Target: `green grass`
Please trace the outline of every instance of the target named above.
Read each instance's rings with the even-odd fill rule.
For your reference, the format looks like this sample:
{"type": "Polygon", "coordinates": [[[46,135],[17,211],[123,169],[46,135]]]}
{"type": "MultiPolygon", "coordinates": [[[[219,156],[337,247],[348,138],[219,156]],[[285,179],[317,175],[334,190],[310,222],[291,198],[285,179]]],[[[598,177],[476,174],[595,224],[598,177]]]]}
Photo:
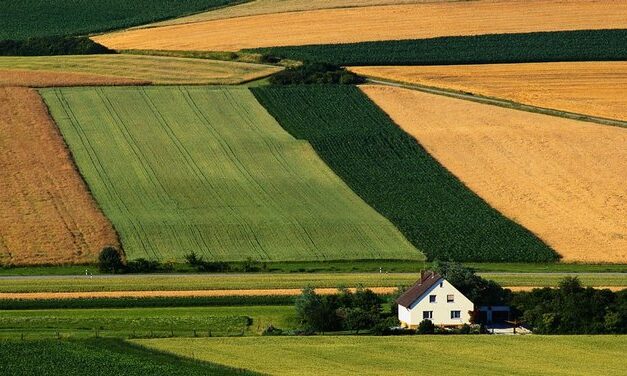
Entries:
{"type": "Polygon", "coordinates": [[[141,376],[149,375],[188,376],[214,375],[218,376],[243,375],[253,375],[253,373],[212,364],[190,360],[150,350],[118,340],[106,339],[94,339],[78,341],[61,341],[48,339],[33,341],[9,340],[0,340],[0,374],[15,376],[56,376],[60,375],[69,376],[106,376],[110,375],[141,376]]]}
{"type": "Polygon", "coordinates": [[[411,40],[365,42],[359,43],[278,47],[243,50],[248,52],[269,54],[275,56],[296,60],[318,62],[325,62],[338,65],[430,65],[538,62],[563,61],[606,61],[627,59],[627,30],[579,30],[567,31],[447,37],[411,40]]]}
{"type": "Polygon", "coordinates": [[[118,232],[129,259],[144,258],[181,261],[185,254],[194,251],[208,260],[240,261],[248,259],[296,261],[370,259],[407,259],[420,260],[425,257],[411,245],[392,224],[362,201],[320,160],[307,142],[295,139],[282,129],[257,101],[247,88],[203,87],[129,87],[125,88],[67,88],[42,90],[42,94],[95,198],[118,232]]]}
{"type": "Polygon", "coordinates": [[[243,0],[137,0],[133,1],[119,0],[21,0],[19,1],[4,1],[0,15],[0,39],[23,39],[34,37],[87,34],[143,24],[244,2],[243,0]]]}
{"type": "Polygon", "coordinates": [[[406,237],[432,260],[436,259],[475,262],[549,262],[559,257],[552,249],[529,231],[502,215],[465,186],[433,158],[417,142],[398,127],[356,87],[344,85],[332,86],[306,86],[250,88],[258,99],[289,133],[297,138],[309,141],[324,161],[363,199],[397,226],[406,237]]]}
{"type": "Polygon", "coordinates": [[[325,374],[391,375],[408,374],[479,375],[613,375],[624,374],[624,355],[627,350],[627,336],[466,336],[451,336],[370,337],[339,336],[192,339],[169,339],[137,340],[132,342],[141,345],[182,356],[209,361],[234,367],[241,367],[268,374],[320,375],[325,374]]]}
{"type": "Polygon", "coordinates": [[[192,337],[195,329],[197,336],[217,336],[256,335],[270,324],[284,328],[296,326],[295,312],[292,306],[238,306],[236,307],[190,307],[71,309],[16,310],[0,311],[0,338],[13,338],[23,336],[29,338],[50,338],[59,336],[65,338],[84,338],[97,336],[104,337],[152,337],[179,336],[192,337]],[[247,317],[253,319],[250,326],[247,317]]]}
{"type": "MultiPolygon", "coordinates": [[[[403,260],[355,260],[345,261],[308,262],[266,262],[267,272],[280,273],[324,273],[328,272],[351,273],[378,272],[380,267],[385,272],[419,272],[430,267],[430,263],[421,261],[411,262],[403,260]]],[[[627,273],[627,264],[588,264],[566,263],[464,263],[480,272],[503,272],[546,273],[560,272],[571,273],[627,273]]],[[[94,275],[100,274],[96,265],[72,265],[70,266],[44,266],[22,267],[0,267],[0,276],[32,276],[51,275],[84,276],[86,268],[94,275]]],[[[173,271],[177,273],[196,273],[195,269],[186,264],[175,263],[173,271]]]]}
{"type": "Polygon", "coordinates": [[[93,74],[131,79],[144,83],[163,84],[237,84],[261,78],[277,72],[282,68],[266,65],[224,61],[161,56],[107,54],[103,55],[58,56],[0,57],[0,69],[93,74]]]}
{"type": "MultiPolygon", "coordinates": [[[[251,289],[300,289],[308,285],[320,288],[355,287],[362,285],[366,287],[391,287],[414,284],[420,273],[316,273],[262,274],[175,275],[119,276],[113,278],[97,278],[89,279],[82,277],[0,279],[0,293],[50,292],[113,291],[165,291],[188,290],[228,290],[251,289]]],[[[556,286],[560,280],[569,275],[577,275],[585,286],[627,286],[627,273],[581,273],[577,274],[561,273],[488,273],[480,273],[484,278],[492,279],[505,286],[556,286]]]]}

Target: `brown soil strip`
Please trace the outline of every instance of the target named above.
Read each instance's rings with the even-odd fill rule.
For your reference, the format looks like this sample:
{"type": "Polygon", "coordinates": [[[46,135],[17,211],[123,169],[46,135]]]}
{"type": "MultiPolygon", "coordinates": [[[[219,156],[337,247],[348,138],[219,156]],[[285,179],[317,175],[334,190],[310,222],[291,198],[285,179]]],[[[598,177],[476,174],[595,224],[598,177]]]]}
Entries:
{"type": "Polygon", "coordinates": [[[486,0],[482,1],[468,1],[317,10],[288,13],[260,15],[117,32],[94,37],[95,41],[113,49],[189,50],[236,51],[245,48],[296,45],[340,43],[484,34],[591,29],[627,28],[627,2],[608,0],[486,0]]]}
{"type": "Polygon", "coordinates": [[[98,252],[106,245],[118,245],[117,237],[110,223],[100,211],[75,168],[61,136],[48,114],[46,107],[35,90],[24,88],[0,88],[0,264],[28,265],[37,264],[67,264],[92,262],[96,260],[98,252]]]}
{"type": "Polygon", "coordinates": [[[363,86],[364,92],[382,108],[400,127],[413,136],[445,167],[493,207],[538,235],[561,254],[566,262],[609,263],[627,263],[627,143],[627,129],[577,121],[498,107],[406,89],[381,86],[363,86]]]}

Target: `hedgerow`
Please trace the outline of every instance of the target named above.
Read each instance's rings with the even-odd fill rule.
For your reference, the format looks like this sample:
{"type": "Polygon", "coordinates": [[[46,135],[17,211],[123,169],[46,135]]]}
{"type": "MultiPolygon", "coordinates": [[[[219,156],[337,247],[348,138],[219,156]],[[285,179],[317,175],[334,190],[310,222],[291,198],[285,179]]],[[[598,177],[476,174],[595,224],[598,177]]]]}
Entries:
{"type": "Polygon", "coordinates": [[[263,53],[272,56],[310,62],[321,62],[337,65],[429,65],[464,64],[569,61],[606,61],[627,59],[627,29],[616,30],[588,30],[545,32],[446,37],[412,40],[382,41],[341,44],[276,47],[245,50],[251,52],[263,53]]]}
{"type": "Polygon", "coordinates": [[[256,97],[287,131],[297,138],[307,140],[332,169],[365,201],[395,224],[408,240],[431,259],[490,262],[544,262],[556,260],[558,255],[547,245],[527,230],[499,213],[470,190],[435,160],[425,149],[393,123],[386,114],[375,105],[357,87],[344,85],[330,86],[296,86],[251,88],[256,97]]]}

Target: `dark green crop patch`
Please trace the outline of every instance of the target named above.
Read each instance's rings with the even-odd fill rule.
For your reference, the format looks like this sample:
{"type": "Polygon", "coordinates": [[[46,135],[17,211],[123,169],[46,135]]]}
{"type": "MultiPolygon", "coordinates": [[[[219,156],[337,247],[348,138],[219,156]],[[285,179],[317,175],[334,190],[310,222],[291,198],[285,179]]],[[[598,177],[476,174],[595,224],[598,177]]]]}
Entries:
{"type": "Polygon", "coordinates": [[[406,238],[431,259],[482,262],[545,262],[557,260],[558,256],[551,248],[529,231],[500,214],[464,185],[427,153],[425,149],[393,123],[391,119],[354,86],[339,85],[333,86],[314,86],[259,87],[251,89],[257,98],[289,133],[297,138],[309,141],[320,156],[359,196],[398,227],[406,238]]]}

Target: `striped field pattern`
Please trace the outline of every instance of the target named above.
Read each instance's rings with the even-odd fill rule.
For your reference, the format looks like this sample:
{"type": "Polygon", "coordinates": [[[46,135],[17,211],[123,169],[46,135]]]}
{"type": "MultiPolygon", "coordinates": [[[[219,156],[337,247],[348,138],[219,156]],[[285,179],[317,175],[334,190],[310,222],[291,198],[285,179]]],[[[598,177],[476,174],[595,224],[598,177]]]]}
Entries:
{"type": "Polygon", "coordinates": [[[362,201],[321,161],[307,142],[294,139],[269,115],[246,88],[194,87],[111,87],[107,88],[62,88],[42,90],[42,94],[69,145],[74,157],[94,196],[119,233],[129,259],[144,257],[161,260],[181,260],[184,254],[194,251],[211,260],[235,261],[250,258],[261,260],[406,259],[423,259],[423,255],[410,245],[390,223],[362,201]]]}

